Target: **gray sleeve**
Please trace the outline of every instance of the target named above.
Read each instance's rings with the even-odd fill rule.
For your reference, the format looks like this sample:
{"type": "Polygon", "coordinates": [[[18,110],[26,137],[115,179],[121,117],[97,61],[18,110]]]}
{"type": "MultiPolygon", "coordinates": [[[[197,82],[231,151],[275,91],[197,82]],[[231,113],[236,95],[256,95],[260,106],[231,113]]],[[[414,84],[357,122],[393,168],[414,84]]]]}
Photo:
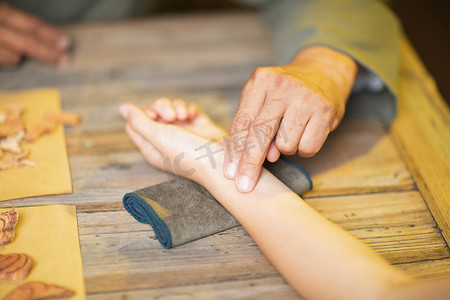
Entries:
{"type": "Polygon", "coordinates": [[[298,51],[312,45],[323,45],[343,52],[350,56],[369,72],[376,75],[388,88],[391,93],[396,94],[396,84],[398,72],[399,52],[399,45],[401,30],[400,22],[383,1],[369,0],[241,0],[235,0],[245,4],[262,6],[264,10],[264,15],[268,25],[272,32],[274,43],[277,64],[285,64],[291,61],[298,51]]]}

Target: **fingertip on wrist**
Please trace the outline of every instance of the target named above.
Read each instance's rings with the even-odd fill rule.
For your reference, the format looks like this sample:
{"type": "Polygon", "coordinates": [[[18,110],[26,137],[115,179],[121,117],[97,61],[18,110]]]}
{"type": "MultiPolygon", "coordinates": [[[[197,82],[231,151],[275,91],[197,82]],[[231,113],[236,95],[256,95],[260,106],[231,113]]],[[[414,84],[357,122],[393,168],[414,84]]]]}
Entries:
{"type": "Polygon", "coordinates": [[[233,162],[229,162],[226,166],[224,171],[225,177],[227,177],[229,179],[235,179],[237,171],[238,166],[237,165],[237,164],[233,162]]]}
{"type": "Polygon", "coordinates": [[[244,175],[241,175],[237,177],[235,181],[236,185],[238,191],[242,193],[246,193],[250,192],[254,189],[255,185],[255,181],[253,180],[248,176],[244,175]]]}

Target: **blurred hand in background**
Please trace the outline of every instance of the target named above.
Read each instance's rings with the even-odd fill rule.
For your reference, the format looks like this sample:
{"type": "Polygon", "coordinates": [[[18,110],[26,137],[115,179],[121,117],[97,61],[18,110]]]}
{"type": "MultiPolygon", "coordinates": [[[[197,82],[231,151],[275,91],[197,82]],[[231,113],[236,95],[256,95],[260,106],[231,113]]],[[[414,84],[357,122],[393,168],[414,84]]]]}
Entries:
{"type": "Polygon", "coordinates": [[[70,42],[68,37],[60,30],[42,21],[38,18],[29,14],[20,11],[12,7],[4,2],[0,2],[0,67],[5,66],[16,66],[25,57],[31,57],[41,61],[60,66],[63,66],[68,63],[68,56],[67,52],[70,42]]]}

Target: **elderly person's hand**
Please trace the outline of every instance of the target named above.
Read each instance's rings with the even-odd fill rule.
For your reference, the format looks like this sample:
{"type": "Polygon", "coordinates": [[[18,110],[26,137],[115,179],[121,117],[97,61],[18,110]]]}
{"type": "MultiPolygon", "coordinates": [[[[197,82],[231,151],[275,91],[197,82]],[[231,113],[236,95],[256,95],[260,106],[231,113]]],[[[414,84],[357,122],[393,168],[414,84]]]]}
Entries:
{"type": "Polygon", "coordinates": [[[67,36],[59,30],[43,22],[36,17],[20,11],[12,7],[4,2],[0,2],[0,66],[14,66],[18,64],[24,56],[30,57],[49,63],[57,65],[65,65],[68,61],[67,49],[69,45],[69,40],[67,36]]]}
{"type": "Polygon", "coordinates": [[[320,150],[329,133],[337,127],[344,114],[346,102],[354,82],[357,71],[357,65],[353,59],[342,53],[332,49],[320,46],[314,46],[302,50],[289,65],[277,67],[265,67],[256,69],[249,78],[243,90],[238,110],[233,120],[228,141],[224,164],[224,173],[227,178],[234,179],[238,190],[242,192],[249,192],[254,188],[258,180],[262,164],[266,158],[273,163],[280,157],[280,152],[287,155],[298,154],[304,157],[311,157],[320,150]]]}

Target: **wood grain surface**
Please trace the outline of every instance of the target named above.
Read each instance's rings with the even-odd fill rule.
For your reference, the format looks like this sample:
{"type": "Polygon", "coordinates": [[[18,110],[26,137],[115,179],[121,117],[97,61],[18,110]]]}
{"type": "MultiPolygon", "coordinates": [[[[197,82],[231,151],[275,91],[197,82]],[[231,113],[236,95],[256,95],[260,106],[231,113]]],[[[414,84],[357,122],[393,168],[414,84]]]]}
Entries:
{"type": "Polygon", "coordinates": [[[434,81],[421,63],[411,46],[404,40],[402,44],[403,56],[401,63],[402,79],[399,86],[399,112],[397,120],[393,125],[392,135],[416,182],[447,242],[450,243],[450,112],[449,108],[440,95],[434,81]]]}

